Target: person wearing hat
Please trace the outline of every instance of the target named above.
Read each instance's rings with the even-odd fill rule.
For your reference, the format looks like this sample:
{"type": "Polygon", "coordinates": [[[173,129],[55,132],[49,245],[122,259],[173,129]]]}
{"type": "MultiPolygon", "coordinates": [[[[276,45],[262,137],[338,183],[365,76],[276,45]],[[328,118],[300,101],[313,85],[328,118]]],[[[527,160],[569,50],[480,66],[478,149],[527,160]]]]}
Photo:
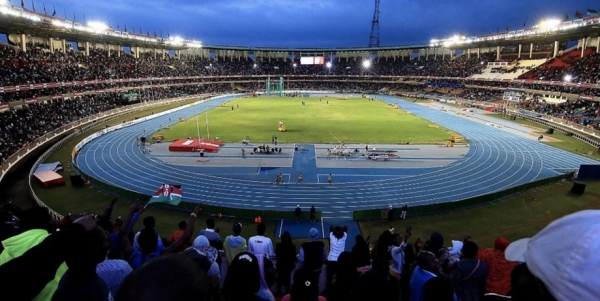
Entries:
{"type": "Polygon", "coordinates": [[[311,228],[309,232],[309,241],[302,244],[299,251],[298,261],[304,265],[308,270],[312,271],[313,275],[312,280],[318,282],[322,269],[324,263],[327,259],[327,256],[324,243],[318,240],[319,236],[319,231],[315,228],[311,228]]]}
{"type": "Polygon", "coordinates": [[[598,253],[600,246],[600,210],[584,210],[563,217],[553,222],[533,237],[518,240],[509,244],[505,251],[506,260],[523,263],[513,270],[512,277],[512,300],[537,300],[541,301],[552,300],[570,301],[589,300],[598,300],[600,293],[600,279],[597,268],[600,264],[600,257],[598,253]]]}
{"type": "Polygon", "coordinates": [[[296,208],[295,207],[295,212],[296,222],[300,222],[302,213],[302,211],[299,204],[298,204],[296,208]]]}
{"type": "Polygon", "coordinates": [[[387,214],[388,222],[392,222],[393,220],[393,206],[391,205],[389,205],[387,212],[387,214]]]}
{"type": "Polygon", "coordinates": [[[227,263],[230,264],[236,255],[242,252],[246,252],[247,246],[246,240],[242,237],[240,235],[242,228],[242,224],[239,222],[233,224],[233,234],[226,237],[224,243],[224,247],[227,263]]]}
{"type": "Polygon", "coordinates": [[[507,295],[511,290],[511,273],[518,263],[507,261],[505,257],[505,251],[510,243],[510,241],[502,237],[498,237],[495,241],[494,248],[488,248],[480,249],[477,254],[477,258],[488,265],[489,273],[487,280],[486,293],[493,293],[503,295],[507,295]]]}

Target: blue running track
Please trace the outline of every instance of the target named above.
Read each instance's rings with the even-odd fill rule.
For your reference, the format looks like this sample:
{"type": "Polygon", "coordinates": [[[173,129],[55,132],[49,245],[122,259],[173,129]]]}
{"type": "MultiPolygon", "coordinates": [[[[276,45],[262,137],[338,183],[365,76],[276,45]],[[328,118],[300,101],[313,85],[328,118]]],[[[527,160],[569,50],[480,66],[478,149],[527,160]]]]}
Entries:
{"type": "Polygon", "coordinates": [[[178,183],[183,186],[185,202],[202,202],[214,205],[241,208],[292,211],[297,204],[309,209],[313,203],[317,209],[322,211],[325,218],[351,218],[353,210],[385,208],[391,203],[397,207],[406,202],[411,206],[454,201],[495,192],[533,181],[554,176],[565,171],[578,169],[581,164],[599,164],[594,160],[564,151],[537,141],[514,135],[492,127],[390,96],[377,96],[389,103],[396,103],[403,109],[464,135],[471,145],[464,157],[446,166],[420,169],[388,169],[318,168],[316,164],[313,145],[304,145],[307,151],[295,153],[292,166],[259,171],[255,168],[241,167],[208,168],[167,164],[158,158],[143,154],[136,144],[136,139],[144,130],[146,136],[167,125],[170,119],[176,120],[180,117],[188,118],[220,105],[226,98],[212,100],[166,115],[103,135],[84,146],[76,156],[75,163],[83,172],[103,182],[151,196],[162,183],[178,183]],[[304,184],[273,185],[274,175],[280,172],[284,174],[284,182],[295,183],[295,176],[300,170],[304,176],[304,184]],[[335,180],[332,185],[326,184],[327,176],[330,172],[335,180]]]}

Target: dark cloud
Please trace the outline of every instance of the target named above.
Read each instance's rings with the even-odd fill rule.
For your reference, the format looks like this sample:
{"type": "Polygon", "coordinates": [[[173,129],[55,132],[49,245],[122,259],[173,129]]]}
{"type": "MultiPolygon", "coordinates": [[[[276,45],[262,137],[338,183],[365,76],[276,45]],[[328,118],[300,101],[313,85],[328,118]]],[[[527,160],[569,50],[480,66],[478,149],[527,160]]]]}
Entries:
{"type": "MultiPolygon", "coordinates": [[[[301,1],[281,0],[178,0],[79,1],[57,0],[52,3],[45,1],[47,8],[56,5],[59,17],[64,17],[64,9],[69,20],[76,13],[80,22],[84,13],[87,20],[103,20],[114,26],[127,24],[129,30],[134,27],[139,30],[175,35],[202,40],[203,44],[287,47],[346,47],[367,46],[373,14],[374,0],[305,0],[301,1]]],[[[459,33],[470,35],[484,34],[508,27],[514,29],[532,25],[547,17],[562,18],[567,12],[573,19],[576,9],[584,13],[590,8],[600,10],[600,2],[588,0],[574,1],[554,0],[478,0],[382,0],[380,6],[380,37],[382,45],[426,44],[432,38],[443,38],[459,33]]]]}

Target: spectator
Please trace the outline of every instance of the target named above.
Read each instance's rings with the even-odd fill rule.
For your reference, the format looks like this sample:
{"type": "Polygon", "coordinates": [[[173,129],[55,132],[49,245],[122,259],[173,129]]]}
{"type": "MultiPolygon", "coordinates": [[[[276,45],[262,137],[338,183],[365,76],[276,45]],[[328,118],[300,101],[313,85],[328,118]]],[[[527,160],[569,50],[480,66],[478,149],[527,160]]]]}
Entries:
{"type": "Polygon", "coordinates": [[[344,251],[338,257],[336,269],[336,276],[331,286],[326,289],[325,295],[328,301],[339,301],[354,300],[354,293],[359,279],[359,275],[356,269],[354,259],[351,253],[344,251]]]}
{"type": "Polygon", "coordinates": [[[242,237],[240,235],[242,228],[242,224],[238,222],[233,224],[233,234],[226,237],[224,243],[224,247],[227,263],[230,264],[234,257],[239,253],[247,251],[247,245],[246,240],[242,237]]]}
{"type": "Polygon", "coordinates": [[[69,297],[61,300],[81,300],[73,297],[86,297],[90,300],[108,299],[109,289],[103,281],[98,279],[95,273],[95,256],[104,251],[103,245],[108,245],[108,235],[103,236],[101,231],[99,231],[95,222],[91,217],[87,216],[75,220],[72,224],[67,224],[62,230],[51,235],[21,255],[0,266],[0,283],[7,288],[13,288],[22,287],[23,283],[27,283],[27,290],[9,289],[4,291],[3,298],[16,301],[25,300],[31,300],[42,291],[45,286],[56,277],[56,271],[63,262],[67,262],[70,272],[68,278],[61,278],[58,288],[53,296],[69,297]],[[32,273],[29,267],[35,267],[36,272],[32,273]]]}
{"type": "Polygon", "coordinates": [[[455,296],[453,288],[450,282],[443,278],[439,277],[434,277],[425,282],[424,288],[423,301],[456,301],[455,296]]]}
{"type": "Polygon", "coordinates": [[[486,292],[486,285],[488,274],[488,269],[487,265],[476,258],[479,248],[473,241],[466,241],[463,246],[462,253],[462,257],[452,275],[453,285],[460,300],[469,301],[479,301],[486,292]]]}
{"type": "MultiPolygon", "coordinates": [[[[22,233],[2,241],[4,249],[0,256],[0,266],[22,255],[27,251],[40,243],[50,235],[48,231],[50,228],[51,218],[48,212],[47,208],[36,206],[23,212],[20,222],[21,228],[25,231],[22,233]]],[[[67,265],[63,262],[55,271],[55,276],[33,300],[49,300],[57,289],[59,281],[67,269],[67,265]]]]}
{"type": "Polygon", "coordinates": [[[429,240],[424,244],[423,250],[435,254],[439,263],[439,272],[444,274],[448,274],[452,271],[453,267],[449,266],[450,258],[450,254],[447,248],[443,247],[444,239],[441,233],[437,232],[432,232],[429,240]]]}
{"type": "Polygon", "coordinates": [[[209,240],[203,235],[199,235],[193,242],[191,247],[185,250],[185,255],[196,259],[202,262],[205,266],[203,269],[211,283],[210,288],[211,294],[217,297],[217,293],[220,286],[221,279],[220,265],[216,262],[219,255],[217,249],[211,246],[209,240]]]}
{"type": "MultiPolygon", "coordinates": [[[[159,249],[164,249],[164,246],[162,240],[155,229],[155,219],[153,216],[149,216],[145,218],[144,217],[143,223],[144,227],[143,227],[135,234],[134,239],[133,246],[134,250],[140,250],[139,239],[139,238],[142,233],[143,229],[148,229],[146,232],[146,237],[148,237],[152,231],[154,233],[157,240],[157,244],[159,249]]],[[[137,221],[132,217],[131,222],[132,221],[137,221]]]]}
{"type": "Polygon", "coordinates": [[[504,252],[510,243],[508,240],[502,237],[498,237],[495,241],[493,249],[491,248],[480,249],[476,257],[488,266],[489,272],[487,280],[486,293],[493,293],[501,295],[507,295],[511,290],[510,276],[512,271],[518,264],[514,262],[510,262],[505,259],[505,254],[504,252]]]}
{"type": "Polygon", "coordinates": [[[273,270],[273,265],[269,258],[274,256],[273,244],[270,238],[264,236],[266,229],[266,225],[262,223],[257,226],[257,235],[249,238],[248,243],[248,251],[256,256],[259,266],[260,283],[261,283],[258,296],[264,299],[274,301],[274,297],[270,289],[270,284],[273,280],[269,271],[273,270]]]}
{"type": "Polygon", "coordinates": [[[600,247],[599,235],[600,231],[600,210],[584,210],[563,217],[553,222],[531,238],[522,239],[512,242],[505,251],[506,260],[525,263],[516,267],[512,275],[512,300],[596,300],[600,294],[600,279],[595,268],[600,264],[600,258],[596,252],[600,247]],[[567,249],[567,257],[560,255],[564,254],[567,249]]]}
{"type": "Polygon", "coordinates": [[[323,263],[327,260],[327,256],[324,243],[318,240],[319,236],[318,230],[312,227],[309,232],[309,241],[302,244],[300,248],[298,258],[298,262],[302,263],[306,270],[312,271],[312,282],[318,283],[322,271],[323,263]]]}
{"type": "Polygon", "coordinates": [[[310,221],[312,222],[316,222],[316,209],[313,204],[312,206],[311,204],[310,213],[310,221]]]}
{"type": "Polygon", "coordinates": [[[258,292],[261,286],[258,258],[251,253],[243,252],[235,256],[230,266],[223,285],[223,296],[226,301],[248,300],[249,301],[263,301],[267,300],[258,296],[258,292]]]}
{"type": "Polygon", "coordinates": [[[423,301],[424,295],[425,283],[432,278],[437,277],[438,267],[439,263],[435,255],[428,251],[423,251],[418,254],[417,259],[417,264],[412,274],[410,282],[410,290],[411,292],[410,301],[423,301]]]}
{"type": "Polygon", "coordinates": [[[291,234],[286,230],[281,237],[281,242],[276,244],[275,252],[277,257],[276,267],[278,276],[277,285],[277,295],[283,296],[282,287],[285,287],[286,293],[290,294],[291,284],[290,286],[291,274],[295,268],[297,259],[296,254],[296,246],[292,242],[291,234]]]}
{"type": "Polygon", "coordinates": [[[115,297],[115,301],[189,301],[208,300],[209,292],[209,281],[206,276],[204,269],[200,263],[192,258],[186,256],[181,253],[163,256],[151,261],[132,272],[124,281],[115,297]]]}
{"type": "MultiPolygon", "coordinates": [[[[183,236],[183,234],[188,224],[184,221],[180,221],[178,225],[178,230],[173,232],[170,236],[168,240],[169,245],[173,243],[183,236]]],[[[180,247],[176,252],[181,252],[191,246],[192,242],[191,238],[190,240],[180,247]]]]}
{"type": "Polygon", "coordinates": [[[347,237],[347,226],[342,227],[330,225],[330,249],[329,254],[327,258],[326,279],[326,287],[329,287],[333,281],[334,275],[337,269],[337,260],[339,255],[345,250],[345,246],[347,237]]]}
{"type": "Polygon", "coordinates": [[[248,243],[248,252],[249,252],[257,256],[261,256],[269,258],[274,256],[273,244],[270,238],[263,236],[266,230],[266,226],[263,222],[257,225],[257,235],[249,238],[248,243]]]}
{"type": "Polygon", "coordinates": [[[209,241],[211,246],[215,247],[218,251],[223,249],[223,243],[217,229],[216,231],[215,228],[215,222],[213,218],[208,218],[206,222],[207,228],[203,230],[200,231],[199,235],[203,235],[207,237],[209,241]]]}
{"type": "Polygon", "coordinates": [[[314,272],[305,266],[304,266],[294,271],[294,277],[291,292],[287,295],[282,298],[282,301],[327,301],[327,299],[319,295],[319,283],[314,281],[313,276],[314,272]]]}
{"type": "Polygon", "coordinates": [[[371,256],[369,248],[369,244],[365,242],[365,240],[362,235],[358,234],[355,238],[355,244],[352,249],[351,253],[355,262],[355,266],[358,268],[370,265],[371,261],[371,256]]]}
{"type": "Polygon", "coordinates": [[[194,230],[195,218],[203,209],[198,204],[189,217],[188,224],[183,236],[172,244],[167,248],[162,247],[162,244],[159,244],[160,239],[153,228],[144,228],[139,235],[139,249],[135,250],[132,248],[125,236],[126,231],[133,216],[140,208],[135,204],[131,206],[130,211],[120,230],[121,243],[125,246],[124,251],[126,258],[129,258],[129,262],[132,268],[135,269],[144,263],[158,256],[174,252],[183,244],[189,240],[194,230]]]}
{"type": "Polygon", "coordinates": [[[297,205],[296,209],[295,207],[295,212],[296,222],[300,222],[301,220],[302,215],[302,211],[300,207],[300,205],[297,205]]]}

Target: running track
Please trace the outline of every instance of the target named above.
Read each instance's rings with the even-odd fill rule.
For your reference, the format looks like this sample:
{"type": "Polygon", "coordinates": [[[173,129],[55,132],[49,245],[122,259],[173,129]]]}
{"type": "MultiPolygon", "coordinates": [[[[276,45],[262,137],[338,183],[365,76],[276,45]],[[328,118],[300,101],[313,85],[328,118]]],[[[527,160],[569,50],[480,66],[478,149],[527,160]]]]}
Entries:
{"type": "MultiPolygon", "coordinates": [[[[314,174],[305,175],[305,183],[298,185],[273,185],[273,175],[257,176],[257,168],[232,168],[224,168],[227,172],[218,173],[218,168],[204,169],[200,167],[172,165],[142,153],[136,144],[136,137],[141,135],[144,128],[147,136],[169,122],[169,118],[176,121],[180,116],[191,117],[220,105],[225,99],[212,100],[166,115],[103,135],[84,146],[77,155],[75,163],[83,172],[103,182],[141,193],[152,195],[162,183],[179,183],[184,188],[184,201],[240,208],[292,211],[298,203],[305,209],[313,205],[323,212],[323,217],[351,218],[353,210],[385,208],[391,203],[397,207],[406,201],[411,206],[454,201],[490,193],[559,174],[565,171],[578,169],[580,164],[598,164],[597,161],[564,151],[536,141],[515,135],[450,114],[388,96],[377,96],[386,102],[398,104],[403,109],[464,135],[471,145],[468,153],[458,161],[442,167],[418,169],[382,169],[372,170],[345,168],[323,168],[313,167],[314,174]],[[333,173],[335,181],[333,185],[323,184],[322,175],[333,173]],[[353,181],[341,182],[346,176],[353,181]],[[363,175],[361,181],[357,181],[357,175],[363,175]],[[306,181],[315,176],[318,181],[306,181]]],[[[274,173],[294,174],[295,170],[291,167],[275,169],[274,173]]]]}

